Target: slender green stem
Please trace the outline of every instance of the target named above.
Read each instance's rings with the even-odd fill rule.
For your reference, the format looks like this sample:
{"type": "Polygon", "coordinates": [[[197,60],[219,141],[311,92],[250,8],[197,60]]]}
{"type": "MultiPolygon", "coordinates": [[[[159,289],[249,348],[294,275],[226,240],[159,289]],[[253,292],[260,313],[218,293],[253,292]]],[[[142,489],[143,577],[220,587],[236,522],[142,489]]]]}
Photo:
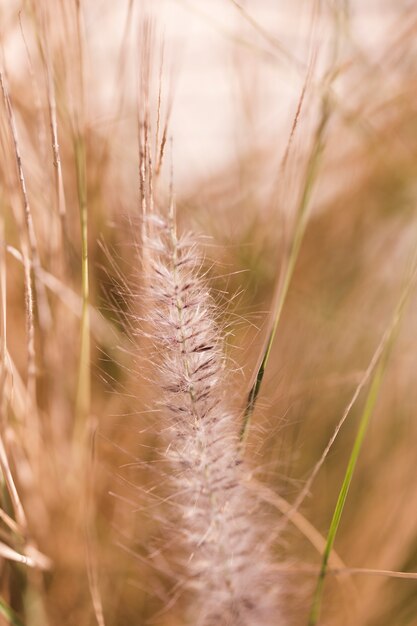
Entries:
{"type": "Polygon", "coordinates": [[[0,614],[4,616],[12,626],[24,626],[23,623],[11,607],[0,597],[0,614]]]}
{"type": "Polygon", "coordinates": [[[267,363],[269,359],[277,330],[298,257],[308,220],[311,197],[318,171],[324,147],[324,137],[330,114],[329,100],[327,96],[323,97],[322,110],[309,159],[307,165],[305,180],[297,210],[296,226],[290,249],[287,266],[279,287],[273,324],[268,337],[264,352],[257,371],[255,379],[247,398],[239,439],[244,440],[247,433],[251,418],[262,383],[267,363]]]}
{"type": "Polygon", "coordinates": [[[275,314],[264,352],[259,364],[254,381],[247,398],[240,434],[241,441],[245,440],[248,431],[251,418],[262,383],[267,363],[268,362],[286,298],[292,278],[305,232],[309,216],[310,202],[320,165],[325,143],[325,134],[331,114],[331,99],[332,85],[338,74],[337,65],[340,50],[341,38],[345,17],[342,10],[336,12],[336,26],[330,65],[324,80],[324,87],[322,99],[321,115],[317,126],[310,156],[308,160],[304,184],[297,210],[294,235],[290,247],[287,265],[278,285],[277,297],[275,305],[275,314]]]}
{"type": "Polygon", "coordinates": [[[386,364],[380,361],[379,365],[375,372],[367,398],[365,407],[362,415],[352,451],[334,512],[327,538],[321,566],[314,595],[308,623],[308,626],[313,626],[317,623],[319,616],[323,591],[324,581],[327,571],[329,557],[332,550],[352,478],[368,425],[376,403],[386,364]]]}
{"type": "Polygon", "coordinates": [[[319,619],[322,601],[325,577],[327,572],[329,557],[332,551],[347,497],[352,479],[368,426],[376,404],[391,350],[396,338],[399,325],[405,305],[410,294],[415,278],[416,270],[414,270],[411,278],[404,291],[394,314],[393,321],[388,339],[372,378],[370,386],[347,467],[337,501],[328,533],[320,570],[313,598],[309,617],[308,626],[315,626],[319,619]]]}

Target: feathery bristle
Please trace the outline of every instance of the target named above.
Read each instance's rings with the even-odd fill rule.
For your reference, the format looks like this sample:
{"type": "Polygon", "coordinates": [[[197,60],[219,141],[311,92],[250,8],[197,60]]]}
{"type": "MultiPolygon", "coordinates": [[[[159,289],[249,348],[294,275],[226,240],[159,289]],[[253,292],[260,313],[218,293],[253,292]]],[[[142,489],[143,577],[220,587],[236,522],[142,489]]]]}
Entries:
{"type": "Polygon", "coordinates": [[[153,220],[147,248],[151,255],[150,265],[152,276],[150,290],[153,301],[151,321],[155,346],[160,354],[160,382],[163,392],[161,403],[169,425],[164,434],[167,444],[165,453],[172,469],[172,486],[182,518],[179,539],[186,554],[184,568],[189,587],[194,590],[195,600],[191,618],[202,626],[253,626],[277,623],[277,581],[272,579],[268,556],[268,546],[256,499],[245,485],[245,467],[240,452],[237,421],[226,403],[225,364],[214,302],[205,283],[199,276],[199,263],[195,245],[190,235],[177,239],[174,227],[153,220]]]}

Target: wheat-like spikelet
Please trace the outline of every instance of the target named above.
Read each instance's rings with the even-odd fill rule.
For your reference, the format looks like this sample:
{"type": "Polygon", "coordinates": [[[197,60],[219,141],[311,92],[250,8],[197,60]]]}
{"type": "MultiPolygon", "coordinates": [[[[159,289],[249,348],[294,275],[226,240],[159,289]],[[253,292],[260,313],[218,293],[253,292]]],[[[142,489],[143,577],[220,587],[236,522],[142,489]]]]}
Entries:
{"type": "Polygon", "coordinates": [[[150,253],[149,265],[151,294],[153,301],[151,318],[153,339],[159,355],[158,362],[162,392],[161,406],[169,425],[163,432],[166,443],[165,453],[172,475],[171,486],[181,518],[178,522],[178,542],[186,555],[182,565],[188,584],[194,592],[194,602],[190,612],[191,623],[203,626],[264,626],[281,623],[277,602],[277,581],[273,579],[269,563],[267,534],[262,524],[256,500],[245,486],[245,469],[239,448],[238,425],[234,414],[227,406],[224,381],[225,371],[222,341],[215,319],[215,307],[206,284],[199,274],[199,262],[195,245],[190,235],[177,238],[174,226],[153,219],[146,248],[150,253]]]}

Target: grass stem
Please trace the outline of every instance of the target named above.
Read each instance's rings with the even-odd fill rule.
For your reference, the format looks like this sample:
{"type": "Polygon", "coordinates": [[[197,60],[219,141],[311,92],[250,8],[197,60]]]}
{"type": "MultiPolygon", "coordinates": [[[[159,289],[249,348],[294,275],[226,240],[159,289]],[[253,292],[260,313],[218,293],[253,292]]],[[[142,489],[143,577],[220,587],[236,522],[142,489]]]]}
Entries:
{"type": "Polygon", "coordinates": [[[81,134],[76,134],[74,147],[76,164],[78,197],[79,201],[81,233],[81,244],[82,256],[81,260],[82,280],[82,298],[81,331],[80,352],[76,404],[75,438],[80,434],[79,432],[89,414],[90,402],[90,324],[89,297],[89,275],[88,252],[88,220],[86,178],[86,161],[85,140],[81,134]]]}
{"type": "Polygon", "coordinates": [[[375,408],[391,351],[396,338],[401,317],[415,278],[416,271],[415,269],[412,276],[402,295],[394,314],[389,337],[373,375],[353,446],[335,508],[328,533],[320,569],[309,615],[308,626],[315,626],[318,621],[321,609],[324,585],[330,555],[332,551],[352,479],[363,443],[371,417],[375,408]]]}

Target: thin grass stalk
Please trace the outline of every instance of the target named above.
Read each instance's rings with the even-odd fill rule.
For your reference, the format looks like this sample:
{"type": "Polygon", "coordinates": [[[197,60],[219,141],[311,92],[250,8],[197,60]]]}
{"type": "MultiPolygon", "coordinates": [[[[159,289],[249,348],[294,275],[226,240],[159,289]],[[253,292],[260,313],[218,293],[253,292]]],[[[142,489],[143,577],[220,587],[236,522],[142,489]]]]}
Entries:
{"type": "Polygon", "coordinates": [[[303,488],[295,500],[286,513],[286,519],[279,530],[281,531],[288,520],[291,520],[292,516],[298,511],[305,499],[310,493],[313,484],[344,424],[361,393],[370,379],[382,356],[391,336],[392,325],[384,334],[374,353],[370,362],[364,374],[361,378],[351,398],[344,411],[319,459],[313,469],[303,488]]]}
{"type": "MultiPolygon", "coordinates": [[[[126,90],[119,86],[124,84],[128,66],[128,49],[130,32],[135,22],[134,16],[135,0],[129,0],[121,39],[120,49],[117,62],[113,91],[115,95],[115,118],[119,119],[123,113],[123,109],[125,105],[126,94],[126,90]]],[[[103,122],[103,136],[107,137],[101,148],[101,152],[99,156],[95,155],[97,166],[97,171],[103,172],[104,177],[105,167],[109,159],[111,148],[112,126],[113,122],[110,118],[107,122],[103,122]]],[[[80,54],[80,59],[84,56],[82,52],[82,39],[79,44],[80,54]]],[[[78,30],[82,26],[80,17],[78,20],[78,30]]],[[[77,11],[81,12],[81,6],[78,4],[77,11]]],[[[48,44],[46,37],[46,50],[48,44]]]]}
{"type": "MultiPolygon", "coordinates": [[[[296,211],[295,227],[286,265],[281,273],[278,283],[273,305],[273,311],[272,324],[262,356],[256,369],[254,379],[246,401],[240,433],[240,440],[244,444],[249,428],[250,422],[261,387],[265,372],[277,331],[288,292],[296,265],[307,225],[311,206],[311,198],[319,170],[325,146],[325,137],[332,111],[332,101],[331,97],[332,87],[338,73],[337,64],[340,50],[342,23],[340,12],[337,11],[330,65],[325,77],[323,92],[321,98],[321,111],[319,121],[316,129],[310,154],[308,159],[304,181],[299,202],[296,211]]],[[[302,104],[305,96],[303,89],[290,135],[289,144],[291,144],[302,104]]],[[[314,3],[313,9],[312,32],[314,27],[319,4],[314,3]]],[[[314,54],[307,69],[306,81],[307,83],[314,61],[314,54]]],[[[229,0],[244,13],[246,13],[236,0],[229,0]]],[[[285,153],[283,164],[287,159],[289,154],[285,153]]]]}
{"type": "Polygon", "coordinates": [[[61,221],[62,233],[64,237],[65,231],[66,203],[63,178],[58,131],[57,110],[52,64],[48,41],[48,37],[44,37],[46,47],[44,60],[46,71],[48,98],[48,106],[50,126],[50,130],[52,142],[53,160],[55,176],[56,202],[59,216],[61,221]]]}
{"type": "Polygon", "coordinates": [[[87,470],[87,478],[85,486],[84,503],[85,514],[84,527],[87,573],[94,612],[98,626],[105,626],[104,610],[100,592],[97,556],[99,548],[94,525],[95,517],[94,487],[96,459],[95,444],[95,438],[96,434],[94,430],[91,437],[91,453],[89,459],[89,464],[87,470]]]}
{"type": "Polygon", "coordinates": [[[367,568],[355,568],[350,567],[346,568],[334,568],[328,569],[328,574],[336,575],[337,576],[341,574],[358,575],[377,576],[381,576],[391,578],[406,580],[417,580],[417,572],[408,572],[388,570],[367,568]]]}
{"type": "Polygon", "coordinates": [[[27,373],[27,382],[28,396],[33,405],[36,406],[36,364],[35,343],[34,302],[32,276],[34,261],[34,257],[36,254],[36,242],[31,210],[29,204],[18,141],[17,138],[17,131],[10,99],[2,71],[0,71],[0,84],[7,113],[9,128],[11,133],[18,173],[20,189],[22,197],[23,207],[29,245],[26,242],[26,237],[22,242],[22,253],[24,265],[26,318],[27,336],[27,352],[28,356],[27,373]]]}
{"type": "Polygon", "coordinates": [[[308,622],[308,626],[315,626],[319,618],[323,592],[324,582],[327,570],[329,560],[329,556],[333,548],[334,543],[353,475],[369,422],[375,406],[385,370],[386,363],[386,359],[380,362],[375,372],[366,402],[365,408],[362,415],[352,451],[344,478],[328,533],[321,566],[313,598],[312,605],[308,622]]]}
{"type": "Polygon", "coordinates": [[[308,626],[316,626],[320,615],[325,579],[330,556],[335,540],[353,476],[366,434],[369,423],[375,408],[392,349],[396,339],[400,322],[416,276],[416,270],[414,270],[411,280],[404,291],[394,315],[389,338],[372,377],[370,387],[359,423],[357,432],[335,508],[326,541],[322,562],[315,589],[308,621],[308,626]]]}
{"type": "Polygon", "coordinates": [[[75,156],[77,179],[77,188],[79,204],[81,235],[81,255],[82,292],[81,329],[79,366],[76,398],[75,437],[76,441],[81,434],[90,410],[90,383],[91,371],[90,321],[89,296],[89,268],[88,245],[88,217],[86,171],[86,164],[85,141],[82,135],[78,134],[75,138],[74,152],[75,156]]]}
{"type": "Polygon", "coordinates": [[[74,109],[72,122],[73,128],[73,143],[76,172],[76,181],[79,211],[81,238],[81,293],[82,301],[80,331],[80,347],[75,409],[75,420],[73,436],[75,445],[85,436],[85,428],[90,413],[91,395],[91,347],[90,308],[89,304],[90,296],[89,271],[88,236],[87,170],[86,143],[85,134],[86,127],[85,118],[85,98],[83,24],[81,0],[74,0],[72,7],[75,11],[76,29],[76,46],[78,54],[78,61],[77,65],[78,73],[78,107],[74,109]]]}
{"type": "Polygon", "coordinates": [[[7,374],[7,367],[6,363],[7,353],[7,288],[6,265],[6,245],[4,237],[4,220],[2,214],[0,217],[0,365],[1,369],[0,374],[0,406],[1,414],[5,416],[7,403],[5,389],[7,374]]]}
{"type": "MultiPolygon", "coordinates": [[[[291,521],[293,525],[310,543],[317,551],[320,555],[323,551],[326,544],[326,539],[306,517],[297,511],[293,516],[291,521]]],[[[288,501],[260,482],[252,478],[248,483],[248,487],[254,491],[258,498],[274,507],[283,515],[288,515],[291,505],[288,501]]],[[[332,550],[330,557],[330,564],[335,567],[346,568],[346,565],[336,551],[332,550]]]]}
{"type": "Polygon", "coordinates": [[[245,440],[249,427],[251,418],[260,390],[273,345],[296,264],[307,225],[310,205],[310,200],[319,169],[321,158],[324,148],[325,133],[330,116],[329,100],[326,95],[323,99],[321,117],[316,131],[312,149],[307,165],[305,180],[297,210],[296,224],[285,271],[282,275],[278,286],[276,303],[274,307],[274,314],[272,327],[269,333],[262,357],[256,371],[255,378],[247,397],[240,434],[241,441],[245,440]]]}
{"type": "Polygon", "coordinates": [[[38,277],[38,273],[41,267],[39,251],[33,221],[32,212],[27,191],[26,181],[23,166],[23,162],[19,145],[17,127],[14,113],[9,92],[6,84],[4,71],[0,69],[0,85],[2,92],[7,114],[7,118],[13,145],[14,154],[17,168],[20,191],[21,193],[28,245],[30,252],[29,260],[35,284],[37,297],[37,307],[39,318],[39,322],[41,329],[46,330],[50,328],[52,317],[45,289],[38,277]]]}
{"type": "Polygon", "coordinates": [[[11,471],[9,462],[4,443],[4,435],[1,431],[0,436],[0,466],[3,477],[9,493],[12,504],[15,517],[20,529],[20,532],[25,533],[27,529],[27,521],[23,506],[11,471]]]}
{"type": "Polygon", "coordinates": [[[278,40],[279,39],[266,30],[246,9],[238,0],[228,0],[235,7],[246,22],[253,28],[255,32],[268,42],[269,45],[273,47],[286,62],[290,64],[291,67],[295,67],[297,70],[302,72],[305,68],[303,63],[278,40]]]}
{"type": "Polygon", "coordinates": [[[33,66],[32,60],[28,44],[26,39],[25,32],[22,21],[22,13],[19,11],[19,24],[21,36],[23,41],[27,60],[27,65],[30,78],[32,85],[32,89],[34,100],[34,107],[36,114],[36,124],[39,146],[39,150],[42,160],[46,160],[46,138],[45,125],[43,120],[42,105],[41,97],[36,79],[35,70],[33,66]]]}

